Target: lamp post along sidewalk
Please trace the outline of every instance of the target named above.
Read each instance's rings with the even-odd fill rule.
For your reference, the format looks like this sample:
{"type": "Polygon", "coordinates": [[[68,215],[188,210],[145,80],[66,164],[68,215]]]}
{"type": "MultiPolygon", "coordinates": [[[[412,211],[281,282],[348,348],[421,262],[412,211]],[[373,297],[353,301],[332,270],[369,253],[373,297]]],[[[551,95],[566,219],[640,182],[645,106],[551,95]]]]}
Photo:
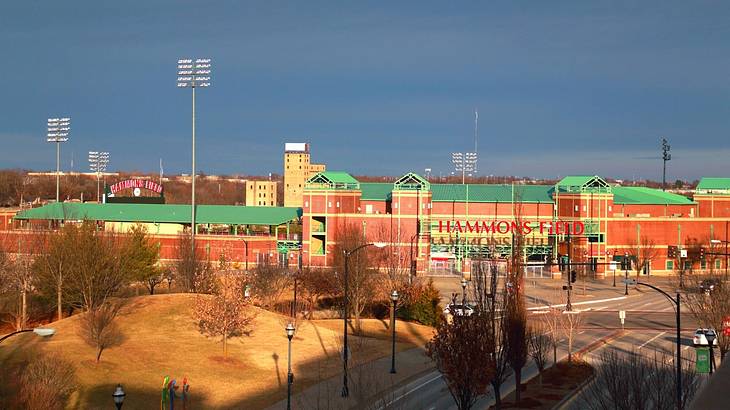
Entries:
{"type": "Polygon", "coordinates": [[[195,162],[196,158],[196,88],[200,87],[205,88],[210,86],[211,60],[207,58],[199,58],[195,59],[178,59],[178,68],[177,87],[182,88],[192,88],[192,162],[191,185],[191,243],[193,255],[195,255],[195,246],[196,224],[195,214],[196,212],[195,192],[196,166],[195,162]]]}
{"type": "Polygon", "coordinates": [[[367,243],[359,246],[351,250],[343,250],[344,260],[344,275],[343,316],[343,323],[344,327],[343,334],[343,350],[342,354],[343,358],[343,385],[341,393],[342,397],[349,397],[348,376],[348,358],[349,354],[347,329],[348,315],[348,288],[349,258],[351,255],[360,250],[369,246],[374,246],[381,249],[387,245],[382,242],[376,242],[374,243],[367,243]]]}
{"type": "Polygon", "coordinates": [[[60,202],[60,143],[68,141],[68,135],[70,131],[70,117],[64,117],[62,118],[49,118],[47,121],[47,142],[56,143],[56,202],[60,202]]]}
{"type": "Polygon", "coordinates": [[[287,410],[291,410],[291,392],[293,381],[293,376],[291,362],[292,352],[291,354],[292,339],[295,332],[295,328],[294,324],[290,322],[287,325],[285,329],[288,340],[288,362],[287,385],[287,410]]]}
{"type": "Polygon", "coordinates": [[[392,356],[390,373],[395,375],[396,371],[395,364],[396,340],[396,333],[395,329],[396,323],[396,312],[399,295],[397,291],[393,290],[390,296],[392,301],[391,329],[392,331],[392,356]]]}

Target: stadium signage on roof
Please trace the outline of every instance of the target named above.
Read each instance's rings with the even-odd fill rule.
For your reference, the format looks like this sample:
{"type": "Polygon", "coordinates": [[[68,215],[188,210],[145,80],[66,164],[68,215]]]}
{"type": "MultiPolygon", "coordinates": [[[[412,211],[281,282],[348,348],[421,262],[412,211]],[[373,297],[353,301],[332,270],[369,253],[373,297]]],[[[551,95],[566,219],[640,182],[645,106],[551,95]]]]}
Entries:
{"type": "Polygon", "coordinates": [[[163,190],[162,186],[150,180],[130,179],[128,180],[120,181],[110,186],[109,189],[112,194],[115,194],[120,191],[126,189],[145,189],[153,192],[159,194],[161,194],[163,190]]]}
{"type": "Polygon", "coordinates": [[[579,221],[570,222],[562,221],[553,222],[541,221],[511,221],[507,220],[475,221],[456,221],[438,220],[439,226],[438,231],[441,233],[455,233],[498,234],[519,233],[526,235],[535,232],[542,234],[554,235],[580,235],[584,233],[585,229],[584,223],[579,221]]]}

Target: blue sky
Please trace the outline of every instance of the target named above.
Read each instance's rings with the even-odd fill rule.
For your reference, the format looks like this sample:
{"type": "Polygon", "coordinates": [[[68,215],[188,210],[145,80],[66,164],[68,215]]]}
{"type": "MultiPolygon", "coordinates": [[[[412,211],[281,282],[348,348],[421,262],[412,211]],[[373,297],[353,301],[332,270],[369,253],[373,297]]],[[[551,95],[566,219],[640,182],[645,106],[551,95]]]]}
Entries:
{"type": "Polygon", "coordinates": [[[72,118],[71,141],[62,146],[63,168],[68,169],[73,154],[76,170],[86,169],[87,150],[111,151],[111,169],[156,171],[161,157],[167,173],[190,172],[190,91],[175,88],[176,59],[187,56],[213,58],[213,86],[198,93],[198,168],[206,173],[281,174],[283,142],[311,142],[314,160],[357,174],[397,174],[431,167],[434,174],[450,172],[450,152],[473,148],[473,108],[479,108],[480,173],[554,177],[569,174],[593,174],[621,178],[661,178],[660,136],[668,137],[673,149],[667,177],[730,176],[730,123],[730,2],[642,2],[476,2],[297,2],[189,1],[185,0],[52,2],[27,0],[0,5],[0,50],[6,62],[0,68],[3,84],[0,106],[0,168],[52,169],[55,165],[55,147],[45,142],[45,118],[68,115],[72,118]]]}

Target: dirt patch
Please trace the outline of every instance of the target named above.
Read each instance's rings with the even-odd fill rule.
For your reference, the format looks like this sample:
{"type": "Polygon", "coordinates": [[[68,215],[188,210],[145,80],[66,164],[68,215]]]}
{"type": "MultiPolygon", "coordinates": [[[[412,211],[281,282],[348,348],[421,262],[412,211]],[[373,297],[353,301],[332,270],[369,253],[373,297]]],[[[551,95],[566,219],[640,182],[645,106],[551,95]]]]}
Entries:
{"type": "Polygon", "coordinates": [[[527,383],[521,386],[521,401],[517,404],[514,403],[514,394],[510,395],[509,400],[503,402],[503,408],[519,408],[545,410],[551,409],[593,374],[593,368],[585,362],[575,360],[571,363],[564,361],[559,363],[543,372],[542,378],[543,382],[541,387],[537,376],[527,383]]]}

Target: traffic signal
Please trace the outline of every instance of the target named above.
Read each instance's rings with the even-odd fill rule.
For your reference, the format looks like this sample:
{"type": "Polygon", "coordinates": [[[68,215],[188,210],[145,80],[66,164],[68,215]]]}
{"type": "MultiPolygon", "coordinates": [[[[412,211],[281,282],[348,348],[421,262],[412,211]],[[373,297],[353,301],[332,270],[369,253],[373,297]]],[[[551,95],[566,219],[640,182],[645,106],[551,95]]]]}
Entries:
{"type": "Polygon", "coordinates": [[[702,260],[704,260],[705,256],[705,251],[704,247],[700,247],[699,252],[699,258],[702,260]]]}
{"type": "Polygon", "coordinates": [[[620,266],[621,270],[628,270],[627,263],[628,258],[624,256],[624,257],[621,258],[621,262],[620,266]]]}
{"type": "Polygon", "coordinates": [[[677,246],[668,246],[667,253],[669,259],[675,259],[677,256],[677,246]]]}
{"type": "Polygon", "coordinates": [[[571,283],[575,283],[577,279],[577,272],[574,270],[570,272],[570,279],[571,283]]]}

